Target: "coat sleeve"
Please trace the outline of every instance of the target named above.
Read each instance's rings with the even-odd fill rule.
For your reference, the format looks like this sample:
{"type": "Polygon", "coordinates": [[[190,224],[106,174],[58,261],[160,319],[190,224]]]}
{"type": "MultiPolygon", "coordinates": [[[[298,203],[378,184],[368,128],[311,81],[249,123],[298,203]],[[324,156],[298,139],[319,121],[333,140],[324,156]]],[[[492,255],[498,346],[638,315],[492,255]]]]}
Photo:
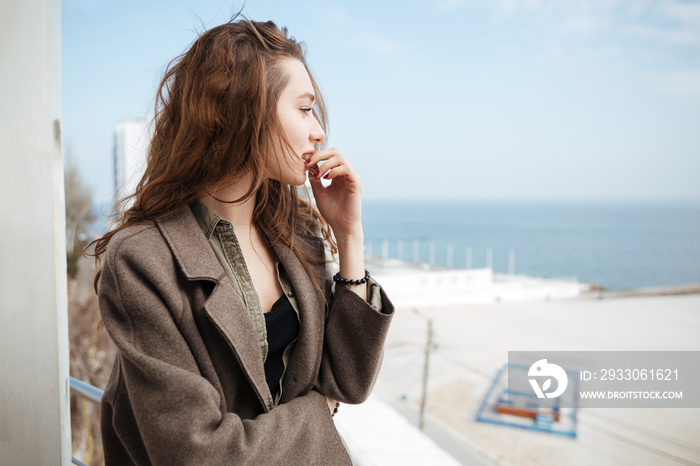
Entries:
{"type": "Polygon", "coordinates": [[[323,355],[316,388],[323,393],[342,402],[353,404],[361,403],[367,399],[376,381],[383,357],[383,350],[390,323],[394,313],[394,307],[381,286],[371,276],[368,285],[369,303],[345,286],[339,283],[335,285],[335,293],[331,293],[333,282],[330,266],[326,270],[326,296],[331,304],[325,327],[323,355]]]}
{"type": "MultiPolygon", "coordinates": [[[[167,464],[280,464],[291,458],[303,458],[305,464],[321,464],[325,454],[335,459],[343,447],[330,415],[324,395],[314,390],[253,419],[243,419],[236,414],[225,410],[218,390],[201,374],[194,356],[177,325],[185,298],[173,281],[175,265],[170,257],[160,261],[157,253],[149,252],[149,261],[144,261],[142,248],[125,247],[123,242],[117,250],[108,251],[100,281],[99,304],[105,327],[118,348],[120,369],[116,387],[108,387],[101,412],[110,414],[112,419],[102,419],[102,425],[120,423],[121,433],[115,425],[109,438],[114,439],[128,435],[141,441],[128,453],[134,463],[167,464]],[[148,458],[140,461],[134,458],[148,458]]],[[[118,451],[110,460],[110,451],[105,448],[106,464],[120,463],[118,451]]]]}

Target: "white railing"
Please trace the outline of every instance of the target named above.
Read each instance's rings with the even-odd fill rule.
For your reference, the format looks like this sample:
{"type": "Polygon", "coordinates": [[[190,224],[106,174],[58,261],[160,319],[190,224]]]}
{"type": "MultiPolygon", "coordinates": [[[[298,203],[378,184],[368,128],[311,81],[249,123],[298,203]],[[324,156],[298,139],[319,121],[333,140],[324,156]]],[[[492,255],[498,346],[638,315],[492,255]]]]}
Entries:
{"type": "MultiPolygon", "coordinates": [[[[406,241],[400,239],[396,241],[396,253],[393,258],[390,252],[390,240],[384,239],[379,241],[380,247],[378,248],[380,255],[375,255],[375,250],[374,241],[367,241],[364,246],[365,255],[369,257],[374,257],[386,260],[391,259],[396,259],[401,262],[409,262],[415,264],[427,264],[432,267],[445,267],[449,269],[462,268],[469,269],[473,269],[473,251],[471,246],[464,247],[464,262],[462,263],[460,258],[459,263],[465,266],[456,267],[455,258],[460,256],[462,253],[456,250],[452,243],[445,244],[445,259],[440,266],[437,262],[437,245],[435,241],[427,242],[416,240],[412,241],[412,256],[410,259],[406,258],[404,253],[406,241]],[[428,262],[421,261],[421,243],[428,246],[428,262]]],[[[511,275],[515,275],[515,251],[509,249],[508,254],[508,268],[507,273],[511,275]]],[[[493,248],[487,248],[485,254],[485,268],[493,269],[493,248]]]]}

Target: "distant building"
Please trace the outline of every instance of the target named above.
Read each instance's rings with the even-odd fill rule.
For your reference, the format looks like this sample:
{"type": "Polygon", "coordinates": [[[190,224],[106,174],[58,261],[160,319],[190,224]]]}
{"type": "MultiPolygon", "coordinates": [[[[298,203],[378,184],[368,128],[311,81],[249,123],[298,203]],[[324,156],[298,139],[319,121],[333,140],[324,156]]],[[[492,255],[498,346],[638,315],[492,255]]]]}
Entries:
{"type": "Polygon", "coordinates": [[[115,131],[114,154],[115,184],[115,196],[117,200],[133,193],[145,170],[148,148],[153,132],[152,119],[135,119],[133,120],[124,120],[117,125],[115,131]]]}

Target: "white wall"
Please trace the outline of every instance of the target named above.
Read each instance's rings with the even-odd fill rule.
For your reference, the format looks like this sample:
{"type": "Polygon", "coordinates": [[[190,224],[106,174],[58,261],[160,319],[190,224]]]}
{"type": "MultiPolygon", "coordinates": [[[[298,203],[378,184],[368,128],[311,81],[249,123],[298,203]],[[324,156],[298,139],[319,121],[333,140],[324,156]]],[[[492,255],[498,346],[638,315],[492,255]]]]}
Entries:
{"type": "Polygon", "coordinates": [[[61,145],[61,0],[1,0],[0,5],[0,351],[0,463],[16,465],[50,465],[70,463],[70,432],[68,366],[68,345],[63,168],[61,145]]]}
{"type": "Polygon", "coordinates": [[[581,292],[590,288],[587,284],[572,281],[505,274],[494,274],[491,268],[484,269],[424,270],[417,269],[377,270],[374,275],[377,280],[387,292],[395,307],[434,307],[470,304],[484,304],[502,302],[572,298],[580,296],[581,292]]]}

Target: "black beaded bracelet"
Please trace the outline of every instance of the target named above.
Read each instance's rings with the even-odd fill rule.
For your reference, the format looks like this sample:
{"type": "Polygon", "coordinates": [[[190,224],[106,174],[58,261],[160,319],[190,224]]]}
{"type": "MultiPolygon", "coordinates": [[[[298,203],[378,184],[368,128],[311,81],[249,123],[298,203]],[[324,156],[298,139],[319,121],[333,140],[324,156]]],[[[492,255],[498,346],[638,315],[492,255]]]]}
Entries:
{"type": "Polygon", "coordinates": [[[370,275],[369,271],[365,268],[365,275],[362,279],[356,280],[341,278],[340,276],[340,272],[336,273],[333,277],[334,282],[339,282],[346,285],[358,285],[366,283],[369,279],[370,275]]]}
{"type": "Polygon", "coordinates": [[[335,414],[337,414],[339,406],[340,406],[340,402],[337,401],[335,405],[335,407],[333,413],[332,412],[331,417],[334,417],[335,414]]]}

